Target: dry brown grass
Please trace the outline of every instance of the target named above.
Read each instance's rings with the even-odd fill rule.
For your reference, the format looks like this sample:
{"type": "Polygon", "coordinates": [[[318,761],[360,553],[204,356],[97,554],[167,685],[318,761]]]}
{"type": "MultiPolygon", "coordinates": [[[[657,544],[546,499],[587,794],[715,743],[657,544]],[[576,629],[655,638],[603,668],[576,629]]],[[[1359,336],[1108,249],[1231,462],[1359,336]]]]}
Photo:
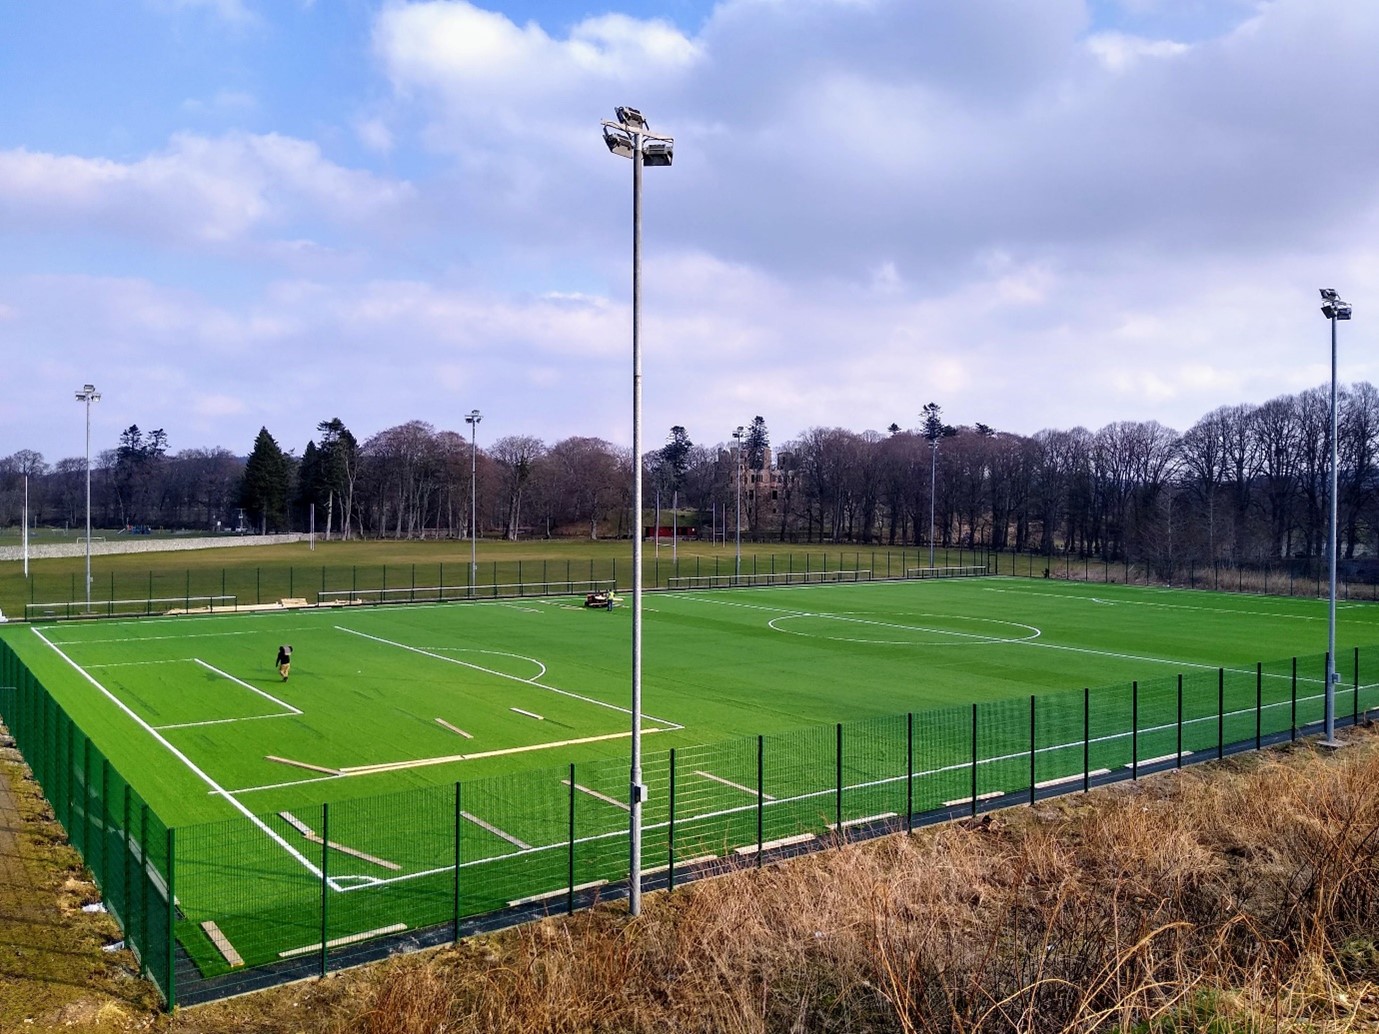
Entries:
{"type": "Polygon", "coordinates": [[[921,1034],[1070,1031],[1358,1031],[1379,1027],[1379,738],[1362,730],[1353,745],[1331,756],[1300,748],[1199,768],[945,827],[859,844],[646,897],[644,915],[631,921],[619,905],[543,922],[444,950],[166,1017],[131,1016],[129,1025],[193,1034],[234,1030],[263,1034],[463,1034],[467,1032],[900,1032],[921,1034]]]}
{"type": "Polygon", "coordinates": [[[648,898],[643,916],[632,922],[617,907],[545,922],[422,957],[404,958],[363,973],[182,1014],[171,1025],[179,1031],[243,1030],[383,1034],[606,1031],[763,1032],[823,1031],[982,1034],[986,1032],[1207,1029],[1225,1032],[1375,1029],[1379,1015],[1379,739],[1367,734],[1333,757],[1299,749],[1194,770],[920,833],[846,847],[764,870],[749,870],[648,898]]]}

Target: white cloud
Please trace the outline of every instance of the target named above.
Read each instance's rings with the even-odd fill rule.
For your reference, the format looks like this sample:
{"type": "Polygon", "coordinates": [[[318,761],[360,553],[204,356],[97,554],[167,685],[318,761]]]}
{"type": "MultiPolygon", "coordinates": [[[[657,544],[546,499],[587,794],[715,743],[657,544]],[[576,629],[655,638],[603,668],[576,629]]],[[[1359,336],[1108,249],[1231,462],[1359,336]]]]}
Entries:
{"type": "Polygon", "coordinates": [[[342,167],[324,158],[317,144],[278,135],[231,134],[215,138],[183,133],[173,139],[168,149],[131,163],[18,149],[0,152],[0,210],[10,224],[49,230],[98,227],[145,238],[218,244],[242,239],[259,230],[276,228],[308,212],[342,224],[365,221],[394,212],[411,200],[413,187],[342,167]]]}
{"type": "Polygon", "coordinates": [[[1178,57],[1188,52],[1190,47],[1186,44],[1170,40],[1146,39],[1115,32],[1094,34],[1087,39],[1088,50],[1109,70],[1117,73],[1126,71],[1137,61],[1144,59],[1164,59],[1178,57]]]}

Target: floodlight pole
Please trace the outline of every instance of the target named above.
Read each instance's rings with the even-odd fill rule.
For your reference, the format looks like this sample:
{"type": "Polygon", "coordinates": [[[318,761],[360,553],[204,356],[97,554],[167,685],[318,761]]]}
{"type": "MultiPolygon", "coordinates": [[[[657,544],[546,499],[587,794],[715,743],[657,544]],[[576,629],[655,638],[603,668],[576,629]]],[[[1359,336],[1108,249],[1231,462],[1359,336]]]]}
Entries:
{"type": "Polygon", "coordinates": [[[652,165],[671,165],[673,143],[671,138],[651,133],[641,112],[629,107],[617,107],[617,122],[603,121],[604,139],[611,152],[632,159],[633,171],[632,320],[633,395],[632,432],[632,464],[634,525],[632,568],[632,714],[629,801],[629,913],[637,917],[641,910],[641,885],[642,807],[647,792],[642,780],[641,720],[642,714],[642,649],[643,539],[642,374],[640,343],[640,281],[642,169],[647,157],[647,141],[653,141],[652,165]]]}
{"type": "Polygon", "coordinates": [[[931,476],[929,546],[929,567],[933,568],[935,564],[935,530],[936,460],[938,448],[938,437],[933,435],[930,439],[931,453],[931,476]]]}
{"type": "Polygon", "coordinates": [[[1340,745],[1335,739],[1336,635],[1337,565],[1338,531],[1338,415],[1337,392],[1337,320],[1350,320],[1351,307],[1340,300],[1333,289],[1321,289],[1323,301],[1322,312],[1329,319],[1331,326],[1330,435],[1330,465],[1328,551],[1328,639],[1324,712],[1324,736],[1323,745],[1332,747],[1340,745]]]}
{"type": "Polygon", "coordinates": [[[477,451],[476,440],[477,426],[482,418],[480,411],[474,409],[464,418],[471,428],[471,508],[470,521],[471,555],[471,567],[469,583],[469,595],[474,594],[477,577],[477,550],[476,546],[477,526],[477,516],[476,457],[477,451]]]}
{"type": "Polygon", "coordinates": [[[736,462],[735,479],[737,484],[736,493],[735,536],[735,579],[741,577],[741,491],[743,475],[742,460],[742,440],[744,433],[744,427],[739,425],[733,434],[736,441],[736,462]]]}
{"type": "Polygon", "coordinates": [[[93,401],[99,401],[101,396],[92,384],[85,384],[81,390],[75,393],[75,400],[85,403],[85,460],[86,506],[85,565],[85,598],[87,613],[91,608],[91,473],[90,450],[90,406],[93,401]]]}

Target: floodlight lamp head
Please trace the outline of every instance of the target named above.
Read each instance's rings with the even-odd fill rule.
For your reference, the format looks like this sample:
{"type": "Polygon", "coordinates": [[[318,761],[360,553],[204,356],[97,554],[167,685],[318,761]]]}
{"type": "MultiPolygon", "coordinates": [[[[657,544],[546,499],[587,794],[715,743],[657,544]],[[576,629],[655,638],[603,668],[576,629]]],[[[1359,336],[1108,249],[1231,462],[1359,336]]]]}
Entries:
{"type": "Polygon", "coordinates": [[[626,132],[605,124],[603,132],[605,143],[612,154],[628,158],[634,157],[635,151],[633,142],[626,132]]]}
{"type": "Polygon", "coordinates": [[[673,155],[673,140],[667,139],[656,139],[643,142],[643,163],[647,166],[654,166],[667,167],[672,165],[673,155]]]}
{"type": "Polygon", "coordinates": [[[465,418],[466,423],[475,424],[480,422],[482,418],[481,412],[476,409],[470,412],[465,418]]]}
{"type": "Polygon", "coordinates": [[[639,130],[647,130],[649,127],[642,113],[637,109],[627,106],[617,106],[614,111],[619,122],[626,127],[639,130]]]}
{"type": "Polygon", "coordinates": [[[1333,320],[1347,320],[1351,319],[1352,310],[1349,304],[1340,299],[1336,290],[1323,288],[1320,292],[1323,302],[1321,310],[1326,319],[1333,320]]]}

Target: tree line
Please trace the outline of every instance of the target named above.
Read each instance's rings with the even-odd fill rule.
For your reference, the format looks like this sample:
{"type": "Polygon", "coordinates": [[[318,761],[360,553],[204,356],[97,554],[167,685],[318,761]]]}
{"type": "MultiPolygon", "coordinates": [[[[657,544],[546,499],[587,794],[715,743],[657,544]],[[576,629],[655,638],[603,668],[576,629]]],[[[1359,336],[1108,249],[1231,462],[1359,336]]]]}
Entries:
{"type": "MultiPolygon", "coordinates": [[[[130,427],[92,462],[92,521],[99,529],[190,528],[225,532],[307,530],[338,537],[437,538],[559,536],[624,537],[653,524],[658,500],[663,523],[706,536],[713,530],[740,531],[747,540],[896,546],[934,544],[1073,555],[1172,567],[1185,561],[1247,563],[1324,555],[1329,518],[1330,404],[1328,388],[1319,387],[1265,402],[1219,407],[1181,433],[1153,421],[1115,422],[1100,428],[1045,429],[1028,436],[1000,431],[988,424],[948,425],[935,402],[922,407],[915,428],[857,432],[841,427],[811,426],[771,453],[769,429],[761,416],[737,429],[726,443],[698,444],[678,425],[644,459],[646,514],[632,518],[630,451],[593,437],[570,437],[550,445],[533,436],[509,435],[481,447],[465,435],[413,420],[359,441],[338,418],[322,421],[298,457],[262,428],[246,458],[222,448],[170,451],[167,433],[130,427]]],[[[1373,553],[1379,521],[1379,391],[1364,381],[1340,390],[1338,414],[1340,556],[1353,558],[1373,553]]],[[[0,460],[0,522],[14,527],[20,521],[26,477],[34,525],[85,525],[85,460],[71,457],[49,465],[38,452],[22,450],[0,460]]]]}

